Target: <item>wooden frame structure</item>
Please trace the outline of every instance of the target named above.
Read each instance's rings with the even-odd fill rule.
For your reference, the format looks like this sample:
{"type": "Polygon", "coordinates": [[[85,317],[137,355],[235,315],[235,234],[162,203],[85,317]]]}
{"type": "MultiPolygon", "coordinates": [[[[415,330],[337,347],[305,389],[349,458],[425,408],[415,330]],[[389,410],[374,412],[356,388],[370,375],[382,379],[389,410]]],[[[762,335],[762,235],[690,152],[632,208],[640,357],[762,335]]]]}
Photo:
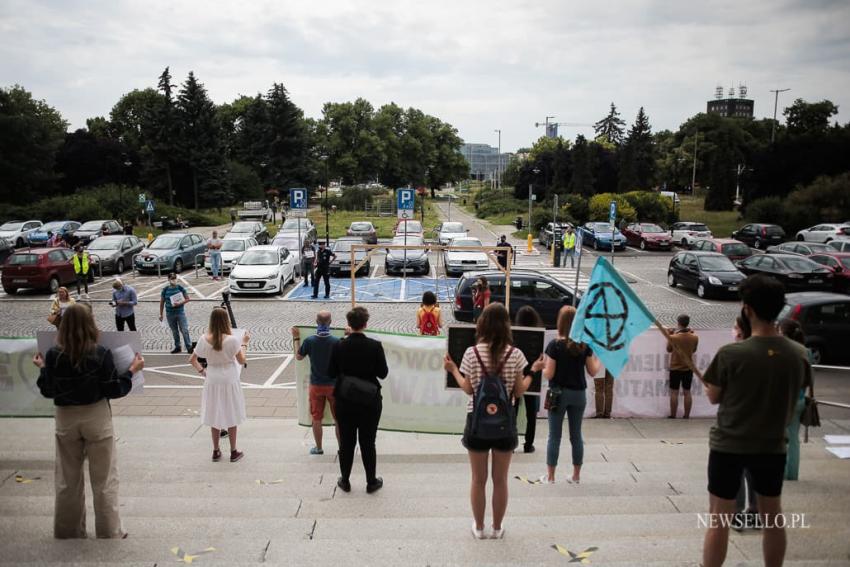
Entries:
{"type": "MultiPolygon", "coordinates": [[[[498,269],[505,274],[505,307],[510,309],[510,280],[511,268],[515,255],[513,247],[485,246],[445,246],[437,244],[413,245],[371,244],[353,244],[350,249],[351,305],[353,309],[356,305],[356,274],[377,250],[397,250],[402,249],[420,250],[424,248],[427,252],[448,250],[459,251],[484,252],[495,264],[498,269]],[[507,268],[503,268],[499,262],[497,253],[507,252],[507,268]],[[358,264],[355,260],[355,253],[360,250],[366,251],[366,255],[358,264]]],[[[437,266],[439,268],[439,256],[437,266]]]]}

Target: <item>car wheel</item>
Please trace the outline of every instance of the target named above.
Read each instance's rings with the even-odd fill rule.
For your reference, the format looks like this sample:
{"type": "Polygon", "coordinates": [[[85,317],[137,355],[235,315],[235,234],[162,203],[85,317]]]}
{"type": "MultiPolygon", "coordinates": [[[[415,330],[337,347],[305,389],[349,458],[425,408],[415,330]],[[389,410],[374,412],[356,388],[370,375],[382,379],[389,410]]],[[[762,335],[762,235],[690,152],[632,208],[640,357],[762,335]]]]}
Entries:
{"type": "Polygon", "coordinates": [[[668,272],[668,278],[667,278],[669,286],[674,288],[677,286],[677,282],[675,276],[672,272],[668,272]]]}
{"type": "Polygon", "coordinates": [[[686,239],[684,238],[682,238],[681,243],[680,242],[682,248],[687,249],[688,247],[688,243],[686,239]]]}
{"type": "Polygon", "coordinates": [[[175,274],[176,273],[181,273],[183,268],[183,264],[182,260],[178,258],[179,259],[176,259],[173,266],[175,274]]]}
{"type": "Polygon", "coordinates": [[[639,244],[641,250],[646,250],[646,241],[642,239],[640,242],[640,246],[639,244]]]}
{"type": "Polygon", "coordinates": [[[49,283],[49,289],[51,293],[56,293],[60,287],[60,283],[58,277],[54,276],[50,278],[49,283]]]}
{"type": "Polygon", "coordinates": [[[811,358],[811,364],[821,364],[824,362],[824,358],[825,354],[822,346],[818,344],[807,345],[811,358]]]}
{"type": "Polygon", "coordinates": [[[430,263],[431,262],[427,261],[426,262],[423,269],[423,275],[426,275],[430,273],[430,263]]]}
{"type": "Polygon", "coordinates": [[[797,236],[796,240],[801,242],[805,240],[805,239],[802,234],[798,235],[797,236]]]}
{"type": "Polygon", "coordinates": [[[17,290],[17,288],[3,284],[3,289],[7,294],[12,295],[16,294],[17,290]]]}
{"type": "Polygon", "coordinates": [[[278,281],[278,288],[275,294],[276,295],[280,295],[283,293],[283,289],[284,287],[288,282],[284,280],[283,276],[280,276],[279,280],[278,281]]]}
{"type": "Polygon", "coordinates": [[[761,240],[760,239],[756,239],[754,242],[754,248],[758,250],[760,250],[762,246],[761,240]]]}
{"type": "Polygon", "coordinates": [[[703,298],[705,298],[707,294],[704,284],[700,283],[697,288],[697,293],[698,297],[703,298]]]}
{"type": "Polygon", "coordinates": [[[22,238],[18,238],[16,241],[15,246],[17,248],[21,248],[23,247],[25,243],[23,239],[22,238]]]}
{"type": "Polygon", "coordinates": [[[598,252],[599,248],[598,241],[594,240],[593,245],[594,250],[597,250],[598,252]]]}
{"type": "Polygon", "coordinates": [[[123,259],[119,259],[116,264],[116,272],[119,274],[123,273],[125,268],[124,261],[123,259]]]}

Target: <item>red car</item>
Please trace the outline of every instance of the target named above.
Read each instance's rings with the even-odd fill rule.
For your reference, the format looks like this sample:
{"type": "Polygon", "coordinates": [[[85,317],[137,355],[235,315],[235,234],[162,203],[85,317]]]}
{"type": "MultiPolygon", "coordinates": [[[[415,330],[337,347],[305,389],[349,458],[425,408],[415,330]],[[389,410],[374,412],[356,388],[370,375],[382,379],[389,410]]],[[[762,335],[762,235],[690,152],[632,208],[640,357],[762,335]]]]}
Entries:
{"type": "Polygon", "coordinates": [[[753,254],[752,249],[745,244],[737,240],[716,238],[717,239],[701,239],[695,240],[692,246],[692,250],[697,250],[718,252],[728,257],[730,260],[735,261],[746,259],[753,254]]]}
{"type": "Polygon", "coordinates": [[[622,234],[626,237],[628,245],[633,246],[639,246],[641,250],[652,249],[670,250],[672,246],[672,241],[669,233],[656,224],[650,223],[631,223],[622,230],[622,234]]]}
{"type": "MultiPolygon", "coordinates": [[[[18,251],[8,257],[3,266],[2,275],[2,286],[5,292],[11,295],[16,293],[19,288],[30,288],[48,290],[54,293],[61,286],[75,282],[76,278],[71,260],[74,251],[64,248],[34,248],[18,251]]],[[[90,277],[94,274],[90,270],[90,277]]]]}
{"type": "Polygon", "coordinates": [[[850,253],[834,252],[836,253],[826,253],[816,254],[808,256],[808,258],[822,265],[832,268],[834,275],[833,282],[835,291],[841,293],[850,293],[850,253]]]}

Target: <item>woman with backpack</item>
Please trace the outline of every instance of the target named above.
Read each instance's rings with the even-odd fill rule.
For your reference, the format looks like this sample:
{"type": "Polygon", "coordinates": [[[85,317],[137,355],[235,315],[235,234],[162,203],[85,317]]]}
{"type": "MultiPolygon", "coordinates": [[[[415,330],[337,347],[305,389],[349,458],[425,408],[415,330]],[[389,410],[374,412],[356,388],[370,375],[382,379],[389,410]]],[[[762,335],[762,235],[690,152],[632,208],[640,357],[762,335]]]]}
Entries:
{"type": "Polygon", "coordinates": [[[586,405],[586,372],[593,376],[601,370],[601,363],[588,346],[569,339],[570,330],[577,310],[571,306],[563,306],[559,312],[557,323],[558,336],[547,345],[545,352],[545,365],[542,376],[550,383],[545,403],[548,410],[549,435],[547,449],[547,474],[542,481],[555,483],[555,473],[558,462],[565,413],[568,420],[572,453],[573,473],[571,481],[576,484],[580,482],[580,473],[583,460],[583,441],[581,431],[582,420],[586,405]]]}
{"type": "Polygon", "coordinates": [[[467,417],[462,442],[468,451],[472,475],[470,497],[474,521],[471,534],[477,539],[485,539],[484,524],[489,458],[491,451],[493,458],[492,470],[493,488],[492,501],[493,517],[491,539],[501,539],[504,535],[503,521],[508,501],[508,473],[513,451],[518,445],[512,398],[522,396],[532,381],[532,373],[543,369],[543,357],[530,366],[521,351],[513,347],[509,314],[502,303],[492,303],[483,310],[476,327],[476,345],[466,350],[459,369],[447,353],[443,365],[470,398],[467,407],[467,417]]]}
{"type": "Polygon", "coordinates": [[[423,294],[421,306],[417,311],[417,327],[421,335],[436,336],[440,334],[443,323],[441,316],[441,310],[437,302],[436,296],[432,291],[427,291],[423,294]]]}

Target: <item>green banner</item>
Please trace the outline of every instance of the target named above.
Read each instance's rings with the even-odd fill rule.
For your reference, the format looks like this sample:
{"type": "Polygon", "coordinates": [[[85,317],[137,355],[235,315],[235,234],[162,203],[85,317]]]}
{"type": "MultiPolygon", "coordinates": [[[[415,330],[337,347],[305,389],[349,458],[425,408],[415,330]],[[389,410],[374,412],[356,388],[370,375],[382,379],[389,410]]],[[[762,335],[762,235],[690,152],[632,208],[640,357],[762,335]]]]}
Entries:
{"type": "Polygon", "coordinates": [[[39,369],[33,364],[32,359],[37,351],[36,338],[0,337],[0,416],[15,416],[52,417],[54,413],[54,406],[52,401],[41,396],[37,386],[37,381],[39,374],[39,369]]]}

